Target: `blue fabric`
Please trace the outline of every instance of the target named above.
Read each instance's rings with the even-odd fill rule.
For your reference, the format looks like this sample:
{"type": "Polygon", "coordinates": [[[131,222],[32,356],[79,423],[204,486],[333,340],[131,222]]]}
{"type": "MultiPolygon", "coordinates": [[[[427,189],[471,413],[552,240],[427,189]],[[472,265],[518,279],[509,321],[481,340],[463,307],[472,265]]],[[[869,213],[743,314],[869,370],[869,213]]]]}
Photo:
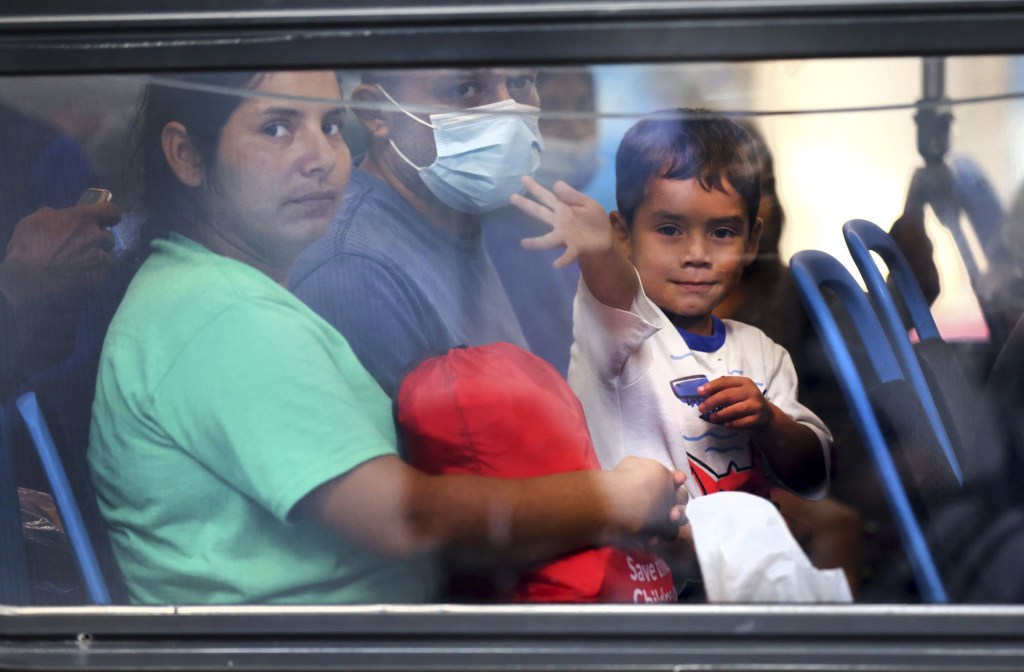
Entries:
{"type": "Polygon", "coordinates": [[[476,346],[504,340],[525,348],[527,343],[507,295],[484,247],[479,228],[470,238],[461,238],[439,229],[414,210],[392,187],[363,171],[355,169],[339,211],[325,236],[305,251],[296,262],[288,283],[298,297],[343,334],[362,363],[392,399],[404,376],[425,359],[459,345],[476,346]]]}
{"type": "Polygon", "coordinates": [[[711,336],[706,336],[693,333],[677,327],[677,330],[683,338],[687,345],[691,350],[708,353],[714,352],[721,348],[725,343],[726,333],[724,324],[718,317],[712,316],[713,330],[711,336]]]}
{"type": "Polygon", "coordinates": [[[532,352],[550,363],[565,377],[567,373],[572,342],[573,303],[580,272],[576,262],[563,269],[554,268],[553,262],[565,251],[561,248],[547,251],[525,250],[521,244],[522,239],[544,235],[551,228],[510,207],[488,214],[483,225],[483,234],[486,247],[507,293],[532,352]]]}
{"type": "Polygon", "coordinates": [[[28,116],[5,105],[0,105],[0,260],[4,255],[4,251],[17,222],[37,209],[46,206],[57,209],[74,205],[84,189],[93,186],[94,176],[87,158],[82,150],[72,139],[61,135],[57,129],[42,120],[28,116]]]}

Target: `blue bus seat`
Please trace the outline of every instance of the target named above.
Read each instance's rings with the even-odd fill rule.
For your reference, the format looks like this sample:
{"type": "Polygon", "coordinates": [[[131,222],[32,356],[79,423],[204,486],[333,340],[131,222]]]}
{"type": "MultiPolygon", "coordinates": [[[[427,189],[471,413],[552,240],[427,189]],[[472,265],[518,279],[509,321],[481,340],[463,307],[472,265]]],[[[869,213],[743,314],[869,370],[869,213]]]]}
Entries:
{"type": "Polygon", "coordinates": [[[106,605],[112,603],[111,595],[76,497],[34,392],[27,392],[18,397],[16,404],[29,431],[32,440],[51,486],[55,500],[82,574],[90,598],[94,604],[106,605]]]}
{"type": "Polygon", "coordinates": [[[878,226],[866,220],[850,220],[843,227],[843,234],[852,256],[868,289],[872,304],[893,349],[907,377],[914,386],[928,418],[959,481],[963,483],[963,466],[968,459],[965,448],[973,442],[977,395],[950,346],[941,337],[925,297],[904,256],[890,236],[878,226]],[[919,343],[912,346],[890,289],[870,253],[876,252],[888,266],[891,285],[906,308],[912,326],[918,331],[919,343]]]}
{"type": "MultiPolygon", "coordinates": [[[[141,255],[123,255],[110,267],[103,283],[87,300],[82,309],[76,329],[76,339],[73,350],[66,359],[47,369],[33,374],[22,388],[23,397],[31,391],[33,402],[25,401],[37,422],[28,418],[18,404],[30,436],[17,445],[29,443],[41,459],[40,446],[49,446],[70,487],[69,492],[84,524],[85,536],[91,543],[93,556],[98,559],[100,575],[105,581],[112,603],[128,603],[127,591],[110,543],[107,528],[98,507],[85,455],[87,446],[100,352],[107,330],[115,312],[142,260],[141,255]]],[[[76,561],[88,560],[89,554],[79,555],[80,547],[72,545],[76,561]]],[[[101,594],[87,584],[86,590],[94,601],[101,594]]],[[[43,470],[54,491],[53,478],[44,465],[43,470]]],[[[88,576],[86,568],[80,564],[84,578],[88,576]]]]}
{"type": "Polygon", "coordinates": [[[949,598],[920,520],[958,490],[959,483],[930,424],[915,421],[924,413],[913,386],[905,377],[880,323],[866,296],[846,269],[830,255],[817,251],[802,251],[791,259],[791,270],[812,321],[826,347],[826,352],[839,380],[853,417],[876,467],[922,597],[926,602],[945,603],[949,598]],[[851,318],[855,333],[848,336],[859,340],[867,355],[867,373],[859,368],[825,298],[825,289],[834,293],[851,318]]]}
{"type": "Polygon", "coordinates": [[[2,406],[0,406],[0,604],[11,605],[25,605],[29,603],[29,584],[23,536],[20,508],[14,469],[9,426],[2,406]]]}

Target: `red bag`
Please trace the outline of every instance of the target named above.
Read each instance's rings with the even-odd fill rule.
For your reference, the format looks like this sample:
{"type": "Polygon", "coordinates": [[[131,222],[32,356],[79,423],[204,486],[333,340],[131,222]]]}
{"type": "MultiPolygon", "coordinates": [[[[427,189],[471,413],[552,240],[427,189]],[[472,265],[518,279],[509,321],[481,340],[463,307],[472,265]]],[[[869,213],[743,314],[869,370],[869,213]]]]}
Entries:
{"type": "MultiPolygon", "coordinates": [[[[517,478],[600,468],[579,400],[554,368],[539,358],[509,343],[496,343],[487,346],[455,349],[421,364],[403,382],[398,393],[398,418],[410,464],[430,474],[465,474],[517,478]]],[[[642,548],[601,547],[571,554],[521,573],[512,600],[534,602],[676,602],[676,596],[670,570],[660,557],[642,548]]]]}

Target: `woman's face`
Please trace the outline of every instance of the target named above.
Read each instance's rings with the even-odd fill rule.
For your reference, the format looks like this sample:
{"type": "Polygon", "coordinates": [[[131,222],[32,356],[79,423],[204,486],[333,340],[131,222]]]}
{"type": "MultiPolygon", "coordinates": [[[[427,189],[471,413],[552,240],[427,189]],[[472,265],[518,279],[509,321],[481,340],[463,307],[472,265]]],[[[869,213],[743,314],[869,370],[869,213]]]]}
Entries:
{"type": "Polygon", "coordinates": [[[222,131],[215,162],[208,168],[204,193],[207,221],[200,223],[200,238],[218,252],[249,263],[280,280],[300,252],[326,232],[350,177],[351,159],[340,132],[345,112],[337,79],[330,71],[313,72],[282,72],[265,74],[253,91],[267,95],[248,98],[234,111],[222,131]],[[338,101],[333,103],[299,100],[291,97],[317,98],[338,101]]]}

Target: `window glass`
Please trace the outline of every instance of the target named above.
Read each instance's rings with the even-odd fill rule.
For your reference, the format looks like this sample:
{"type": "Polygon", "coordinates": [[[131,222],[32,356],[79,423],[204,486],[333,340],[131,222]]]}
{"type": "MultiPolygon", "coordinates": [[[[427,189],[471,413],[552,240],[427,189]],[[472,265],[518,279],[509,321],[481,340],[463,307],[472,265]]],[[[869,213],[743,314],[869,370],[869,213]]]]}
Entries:
{"type": "Polygon", "coordinates": [[[149,604],[286,604],[570,602],[848,601],[856,603],[1019,602],[1018,484],[1022,222],[1021,60],[1009,55],[570,66],[0,77],[0,278],[2,437],[3,602],[10,605],[149,604]],[[779,576],[773,589],[743,587],[742,575],[773,577],[772,539],[807,568],[779,576]],[[849,240],[861,235],[897,300],[864,299],[886,288],[859,268],[849,240]],[[847,277],[815,290],[812,275],[828,264],[808,251],[827,253],[847,277]],[[730,508],[696,502],[743,490],[734,518],[711,522],[730,508]],[[815,570],[835,569],[817,584],[788,585],[815,570]],[[727,554],[737,538],[747,545],[742,560],[727,554]]]}

